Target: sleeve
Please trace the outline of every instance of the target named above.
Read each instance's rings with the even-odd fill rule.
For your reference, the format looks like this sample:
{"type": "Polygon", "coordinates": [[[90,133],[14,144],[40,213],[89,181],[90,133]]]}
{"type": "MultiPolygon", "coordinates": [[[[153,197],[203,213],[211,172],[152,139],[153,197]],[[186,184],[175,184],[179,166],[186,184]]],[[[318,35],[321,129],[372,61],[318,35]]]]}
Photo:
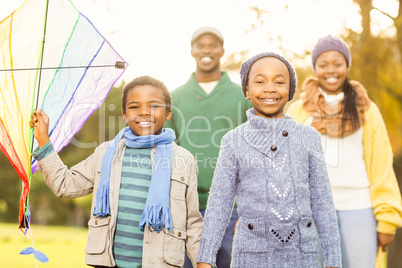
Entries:
{"type": "Polygon", "coordinates": [[[207,205],[206,213],[204,219],[204,226],[202,234],[200,248],[197,260],[197,263],[201,262],[208,263],[215,267],[217,251],[220,247],[222,239],[230,218],[233,207],[235,195],[237,190],[237,179],[238,165],[233,148],[230,143],[229,133],[222,138],[220,151],[211,187],[207,205]]]}
{"type": "Polygon", "coordinates": [[[95,153],[90,156],[70,169],[63,163],[58,154],[54,151],[38,162],[39,169],[44,175],[44,179],[46,183],[57,196],[60,197],[75,198],[87,195],[93,192],[95,178],[97,174],[96,163],[97,156],[102,145],[96,149],[95,153]]]}
{"type": "Polygon", "coordinates": [[[196,266],[196,259],[198,254],[200,242],[201,235],[203,227],[203,219],[201,214],[199,211],[199,205],[197,187],[197,182],[198,168],[195,157],[192,157],[190,167],[190,181],[186,196],[187,210],[187,238],[186,247],[187,253],[194,267],[196,266]]]}
{"type": "Polygon", "coordinates": [[[309,165],[310,187],[311,207],[313,215],[314,221],[316,225],[321,244],[323,249],[324,267],[341,267],[341,256],[340,237],[336,214],[333,202],[329,179],[319,133],[310,127],[305,127],[307,135],[306,139],[310,145],[309,152],[309,165]]]}
{"type": "Polygon", "coordinates": [[[393,167],[393,155],[391,146],[384,121],[377,106],[372,102],[365,116],[366,120],[363,130],[363,135],[364,157],[367,172],[370,183],[370,192],[373,209],[375,217],[378,222],[377,231],[381,233],[391,234],[395,234],[397,228],[402,226],[402,206],[401,195],[395,173],[393,167]]]}
{"type": "Polygon", "coordinates": [[[47,142],[42,148],[36,148],[36,149],[32,154],[33,157],[38,161],[42,160],[43,159],[48,156],[48,155],[54,151],[54,148],[51,141],[47,142]]]}

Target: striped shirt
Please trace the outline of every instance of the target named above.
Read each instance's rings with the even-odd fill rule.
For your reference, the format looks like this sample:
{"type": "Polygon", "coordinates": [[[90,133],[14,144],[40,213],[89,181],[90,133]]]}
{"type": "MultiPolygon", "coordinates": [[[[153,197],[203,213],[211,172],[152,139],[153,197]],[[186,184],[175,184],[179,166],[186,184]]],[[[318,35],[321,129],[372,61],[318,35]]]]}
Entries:
{"type": "Polygon", "coordinates": [[[146,201],[148,191],[151,180],[152,171],[150,154],[151,148],[142,149],[126,148],[125,154],[123,159],[121,179],[116,228],[114,239],[113,252],[116,264],[119,268],[130,267],[141,267],[142,263],[143,239],[144,232],[139,228],[139,224],[146,201]]]}

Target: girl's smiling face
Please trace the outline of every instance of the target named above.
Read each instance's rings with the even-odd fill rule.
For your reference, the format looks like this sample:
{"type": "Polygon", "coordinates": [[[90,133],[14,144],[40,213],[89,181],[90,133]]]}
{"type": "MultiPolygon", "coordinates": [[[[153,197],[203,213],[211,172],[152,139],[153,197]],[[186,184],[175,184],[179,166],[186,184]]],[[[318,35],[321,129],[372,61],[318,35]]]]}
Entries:
{"type": "Polygon", "coordinates": [[[343,91],[343,85],[346,79],[348,71],[347,63],[345,58],[340,52],[331,50],[322,53],[317,59],[314,66],[316,75],[319,83],[322,90],[331,95],[335,95],[343,91]]]}
{"type": "Polygon", "coordinates": [[[246,88],[246,98],[250,100],[254,108],[256,115],[274,119],[283,117],[283,110],[289,98],[290,78],[287,66],[280,60],[274,57],[264,57],[254,62],[250,69],[248,82],[246,88]]]}
{"type": "Polygon", "coordinates": [[[156,135],[160,134],[166,121],[171,119],[172,114],[171,109],[166,107],[166,102],[165,97],[161,90],[151,85],[138,85],[131,89],[127,94],[126,111],[123,115],[125,121],[128,125],[133,133],[138,136],[147,135],[156,135]]]}

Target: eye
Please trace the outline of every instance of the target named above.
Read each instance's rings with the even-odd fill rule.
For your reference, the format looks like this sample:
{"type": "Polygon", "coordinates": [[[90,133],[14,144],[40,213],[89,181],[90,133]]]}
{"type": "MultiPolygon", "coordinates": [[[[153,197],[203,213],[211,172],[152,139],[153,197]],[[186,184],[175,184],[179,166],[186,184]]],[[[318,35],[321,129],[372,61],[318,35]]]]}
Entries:
{"type": "Polygon", "coordinates": [[[138,109],[138,105],[130,105],[129,104],[128,109],[138,109]]]}
{"type": "Polygon", "coordinates": [[[257,80],[253,83],[259,84],[263,84],[265,82],[262,80],[257,80]]]}
{"type": "Polygon", "coordinates": [[[163,107],[160,105],[155,104],[150,106],[152,108],[150,109],[155,109],[163,107]]]}

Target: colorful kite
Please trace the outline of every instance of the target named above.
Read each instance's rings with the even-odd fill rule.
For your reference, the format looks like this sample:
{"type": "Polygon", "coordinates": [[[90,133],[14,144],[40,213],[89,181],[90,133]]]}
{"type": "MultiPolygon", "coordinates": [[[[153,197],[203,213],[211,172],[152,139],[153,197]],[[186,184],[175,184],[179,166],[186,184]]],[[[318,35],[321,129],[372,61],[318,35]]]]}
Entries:
{"type": "Polygon", "coordinates": [[[41,108],[50,116],[50,138],[56,151],[60,151],[81,128],[90,115],[99,107],[106,98],[111,88],[124,72],[126,67],[125,62],[85,16],[78,11],[70,0],[26,0],[23,5],[6,18],[0,22],[0,149],[7,157],[15,168],[23,183],[23,187],[20,201],[19,227],[25,234],[30,224],[29,194],[31,174],[35,172],[37,164],[31,157],[31,153],[37,146],[33,138],[33,132],[28,123],[34,108],[41,108]]]}

